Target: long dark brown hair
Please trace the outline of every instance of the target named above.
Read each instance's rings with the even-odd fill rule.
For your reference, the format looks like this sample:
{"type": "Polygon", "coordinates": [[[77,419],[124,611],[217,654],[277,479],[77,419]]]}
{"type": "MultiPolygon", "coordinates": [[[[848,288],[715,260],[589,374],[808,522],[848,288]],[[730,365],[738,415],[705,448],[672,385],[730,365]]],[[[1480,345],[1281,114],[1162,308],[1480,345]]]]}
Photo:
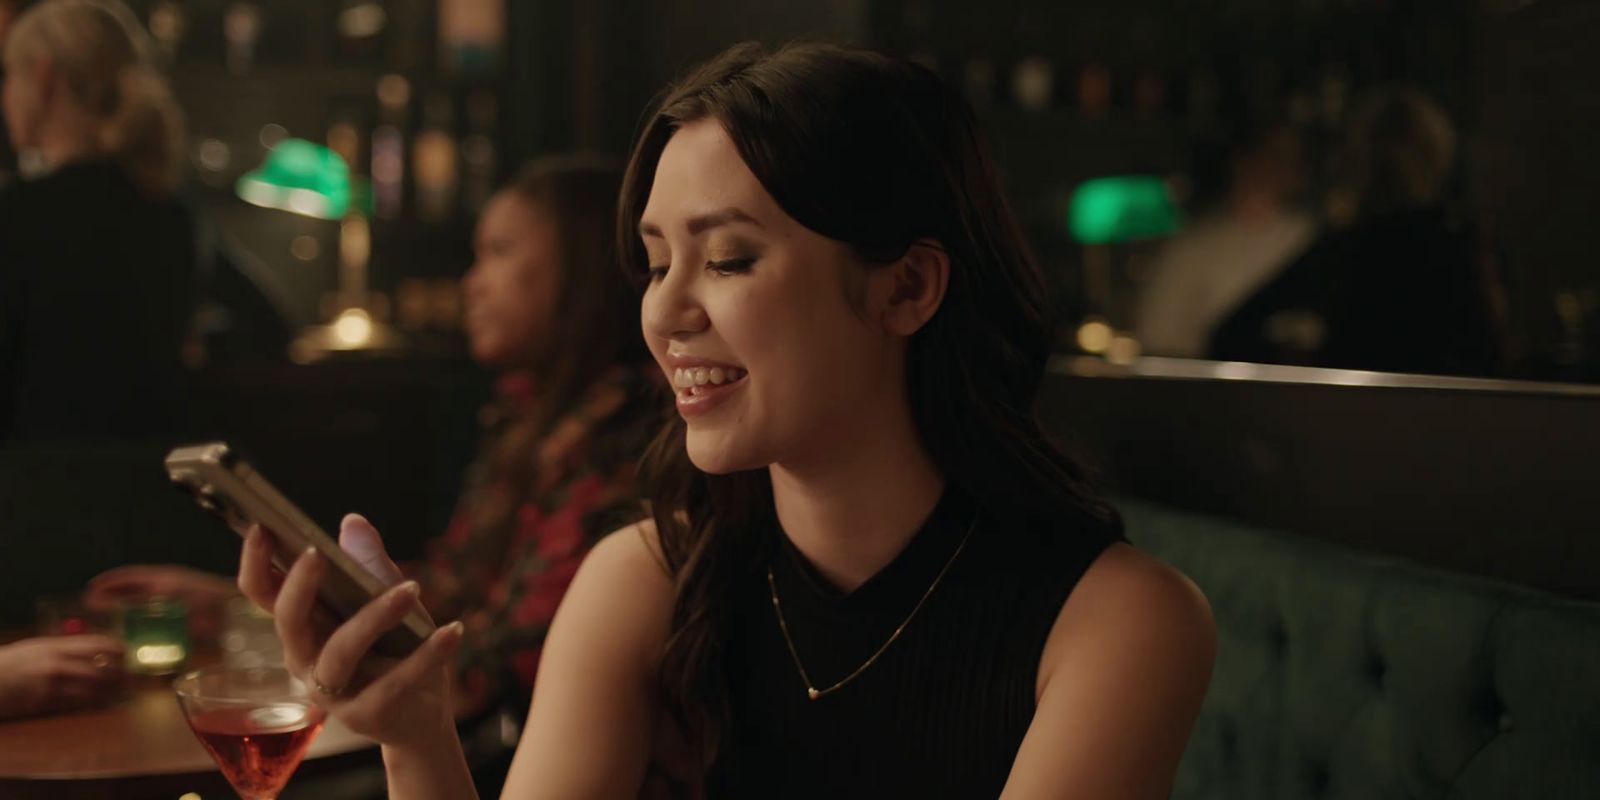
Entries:
{"type": "MultiPolygon", "coordinates": [[[[1044,278],[1019,230],[972,112],[963,101],[924,67],[870,52],[819,44],[793,44],[769,54],[756,44],[738,44],[671,88],[643,128],[625,175],[619,211],[619,249],[630,268],[642,274],[648,264],[637,229],[663,149],[679,126],[713,118],[725,128],[746,164],[779,205],[806,228],[851,246],[868,264],[891,264],[924,238],[942,243],[951,262],[948,288],[941,307],[909,343],[908,382],[916,429],[945,480],[977,500],[995,532],[1017,524],[1048,524],[1068,535],[1120,537],[1120,518],[1093,489],[1084,470],[1053,446],[1032,411],[1048,352],[1051,325],[1044,278]]],[[[703,474],[686,457],[684,423],[675,415],[646,453],[643,472],[664,557],[675,581],[675,607],[660,674],[665,703],[710,763],[728,719],[721,647],[732,586],[758,569],[764,552],[758,532],[775,523],[769,476],[764,469],[725,475],[703,474]]]]}

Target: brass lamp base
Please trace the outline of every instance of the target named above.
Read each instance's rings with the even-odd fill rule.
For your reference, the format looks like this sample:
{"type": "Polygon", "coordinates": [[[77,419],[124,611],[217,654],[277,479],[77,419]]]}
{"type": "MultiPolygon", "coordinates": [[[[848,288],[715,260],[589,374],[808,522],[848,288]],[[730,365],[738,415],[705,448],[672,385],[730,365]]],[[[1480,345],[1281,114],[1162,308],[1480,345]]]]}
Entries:
{"type": "Polygon", "coordinates": [[[349,356],[375,356],[396,355],[405,348],[405,337],[394,328],[374,319],[362,308],[352,307],[342,311],[331,323],[307,327],[289,346],[289,356],[292,361],[303,364],[313,363],[334,357],[349,356]]]}

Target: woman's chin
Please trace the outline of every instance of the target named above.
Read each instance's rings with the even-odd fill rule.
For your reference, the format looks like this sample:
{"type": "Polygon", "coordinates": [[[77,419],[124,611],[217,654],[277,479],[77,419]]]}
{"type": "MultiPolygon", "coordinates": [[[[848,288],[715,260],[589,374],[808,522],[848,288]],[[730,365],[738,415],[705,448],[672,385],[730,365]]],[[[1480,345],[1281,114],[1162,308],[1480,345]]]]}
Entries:
{"type": "Polygon", "coordinates": [[[698,435],[691,429],[686,438],[686,448],[689,459],[696,468],[705,473],[715,475],[724,475],[765,466],[764,462],[740,453],[720,436],[715,437],[705,434],[698,435]]]}

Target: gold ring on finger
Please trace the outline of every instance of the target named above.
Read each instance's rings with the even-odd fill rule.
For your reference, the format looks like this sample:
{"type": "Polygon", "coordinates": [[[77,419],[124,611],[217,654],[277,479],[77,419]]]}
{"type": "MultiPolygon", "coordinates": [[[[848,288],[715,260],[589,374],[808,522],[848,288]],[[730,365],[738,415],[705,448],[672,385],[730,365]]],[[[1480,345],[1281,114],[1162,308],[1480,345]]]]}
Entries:
{"type": "Polygon", "coordinates": [[[91,659],[92,665],[97,669],[103,670],[109,668],[112,663],[111,657],[105,653],[96,653],[91,659]]]}
{"type": "Polygon", "coordinates": [[[314,668],[310,675],[312,686],[319,693],[329,697],[343,697],[347,687],[330,688],[326,686],[316,677],[314,668]]]}

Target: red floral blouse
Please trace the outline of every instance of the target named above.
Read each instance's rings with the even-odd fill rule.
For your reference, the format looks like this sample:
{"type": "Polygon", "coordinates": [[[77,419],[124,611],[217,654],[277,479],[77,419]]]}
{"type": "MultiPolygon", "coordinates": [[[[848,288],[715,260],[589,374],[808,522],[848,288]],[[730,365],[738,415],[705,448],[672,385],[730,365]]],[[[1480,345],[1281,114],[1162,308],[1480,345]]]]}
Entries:
{"type": "Polygon", "coordinates": [[[531,378],[520,374],[505,376],[497,384],[496,398],[481,414],[485,432],[451,523],[443,536],[429,544],[426,561],[416,571],[427,607],[436,619],[463,619],[467,635],[458,657],[457,689],[463,709],[486,710],[492,704],[526,708],[548,626],[585,553],[601,536],[644,517],[636,486],[636,464],[660,422],[660,373],[642,367],[616,369],[590,387],[577,402],[547,425],[539,423],[531,378]]]}

